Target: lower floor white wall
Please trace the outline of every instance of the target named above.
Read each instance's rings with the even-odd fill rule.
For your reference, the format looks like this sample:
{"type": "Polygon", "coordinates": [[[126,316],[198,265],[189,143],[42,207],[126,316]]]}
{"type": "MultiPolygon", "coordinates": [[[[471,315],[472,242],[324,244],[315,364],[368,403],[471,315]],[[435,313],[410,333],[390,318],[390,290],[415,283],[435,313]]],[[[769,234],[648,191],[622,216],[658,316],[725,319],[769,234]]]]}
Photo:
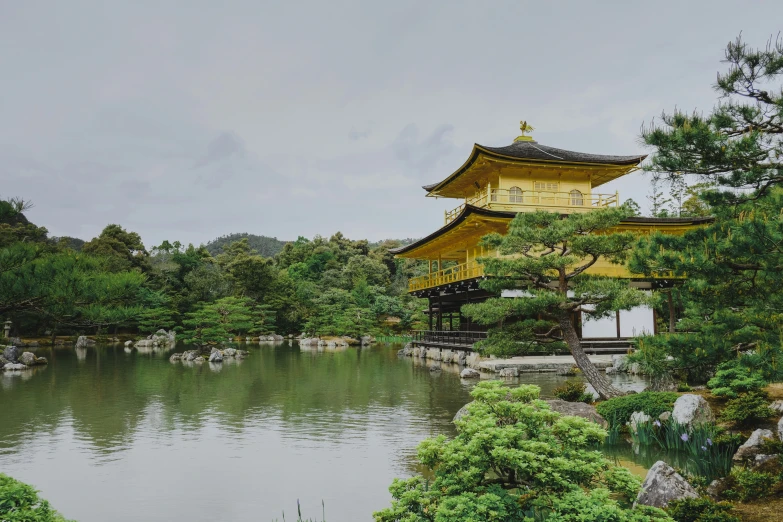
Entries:
{"type": "MultiPolygon", "coordinates": [[[[620,311],[620,337],[635,337],[644,334],[652,334],[654,331],[654,314],[652,308],[645,306],[640,306],[627,311],[620,311]]],[[[617,338],[617,319],[615,315],[608,317],[595,320],[589,320],[587,315],[583,315],[582,330],[582,338],[617,338]]]]}

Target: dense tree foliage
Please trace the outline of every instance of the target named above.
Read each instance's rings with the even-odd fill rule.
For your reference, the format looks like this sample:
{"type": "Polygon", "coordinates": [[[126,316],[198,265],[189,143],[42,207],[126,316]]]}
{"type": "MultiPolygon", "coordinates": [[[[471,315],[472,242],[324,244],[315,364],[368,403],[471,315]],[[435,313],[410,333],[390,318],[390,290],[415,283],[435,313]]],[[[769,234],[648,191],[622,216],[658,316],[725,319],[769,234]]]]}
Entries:
{"type": "Polygon", "coordinates": [[[215,256],[224,252],[224,250],[234,243],[246,239],[250,249],[265,257],[273,257],[283,249],[285,242],[272,237],[262,236],[246,233],[235,233],[219,237],[207,243],[205,247],[209,253],[215,256]]]}
{"type": "Polygon", "coordinates": [[[456,422],[458,435],[450,441],[443,435],[422,442],[418,451],[419,462],[432,471],[434,478],[430,481],[421,476],[395,480],[390,489],[393,499],[391,507],[375,514],[378,522],[406,521],[415,522],[552,520],[557,521],[631,521],[672,520],[662,511],[644,506],[632,509],[630,505],[639,491],[640,481],[624,468],[614,466],[598,449],[608,433],[599,426],[583,418],[566,416],[551,410],[546,402],[539,400],[539,388],[531,384],[510,390],[497,380],[478,384],[471,393],[475,400],[467,406],[467,413],[456,422]]]}
{"type": "MultiPolygon", "coordinates": [[[[716,220],[711,224],[680,237],[657,234],[641,241],[632,257],[631,266],[634,271],[651,275],[671,275],[684,283],[676,290],[683,312],[673,335],[645,339],[638,359],[657,375],[677,372],[687,379],[705,381],[720,362],[734,358],[741,352],[751,350],[760,370],[778,368],[781,357],[783,298],[779,290],[783,281],[783,214],[783,89],[779,83],[783,71],[783,41],[770,42],[764,50],[753,50],[739,39],[728,45],[726,52],[727,71],[719,75],[715,87],[722,100],[709,115],[686,114],[679,111],[663,116],[663,125],[654,125],[644,131],[642,137],[654,150],[650,167],[659,176],[675,180],[687,174],[695,175],[703,181],[694,194],[693,213],[712,213],[716,220]]],[[[770,370],[764,375],[768,379],[780,378],[770,370]]]]}
{"type": "MultiPolygon", "coordinates": [[[[366,241],[353,241],[338,233],[330,238],[299,239],[291,243],[279,242],[275,257],[269,257],[253,248],[264,237],[240,234],[219,238],[204,248],[168,241],[148,250],[137,233],[109,224],[98,237],[83,243],[70,238],[48,238],[46,229],[31,224],[22,213],[30,206],[21,200],[0,201],[0,312],[11,317],[18,333],[32,334],[134,332],[149,334],[161,328],[184,330],[186,339],[198,344],[225,340],[230,336],[302,333],[313,335],[359,335],[410,329],[421,314],[417,300],[406,296],[407,278],[420,269],[414,262],[395,260],[388,250],[401,242],[389,241],[372,246],[366,241]]],[[[262,241],[267,253],[273,243],[262,241]]]]}

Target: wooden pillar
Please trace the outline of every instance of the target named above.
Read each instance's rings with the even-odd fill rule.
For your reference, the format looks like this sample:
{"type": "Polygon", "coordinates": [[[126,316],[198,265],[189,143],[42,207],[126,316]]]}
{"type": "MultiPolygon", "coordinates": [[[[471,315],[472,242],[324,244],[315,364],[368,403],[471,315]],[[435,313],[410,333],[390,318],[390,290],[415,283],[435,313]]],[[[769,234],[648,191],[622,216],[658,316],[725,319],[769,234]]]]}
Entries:
{"type": "Polygon", "coordinates": [[[429,330],[432,331],[433,329],[433,315],[432,300],[432,296],[428,297],[428,310],[429,330]]]}
{"type": "Polygon", "coordinates": [[[617,338],[620,339],[621,335],[620,316],[620,310],[616,311],[616,326],[617,338]]]}
{"type": "Polygon", "coordinates": [[[438,306],[437,323],[437,327],[438,331],[442,331],[443,329],[442,316],[442,297],[439,291],[438,294],[438,306]]]}

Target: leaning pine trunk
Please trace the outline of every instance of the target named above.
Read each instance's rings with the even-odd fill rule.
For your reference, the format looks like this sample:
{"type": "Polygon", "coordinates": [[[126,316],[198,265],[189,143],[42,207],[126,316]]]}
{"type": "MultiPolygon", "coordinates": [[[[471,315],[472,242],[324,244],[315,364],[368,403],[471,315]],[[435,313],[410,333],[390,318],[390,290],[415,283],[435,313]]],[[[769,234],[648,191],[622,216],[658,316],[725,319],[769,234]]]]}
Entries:
{"type": "Polygon", "coordinates": [[[569,314],[565,314],[559,319],[559,324],[566,342],[574,358],[577,365],[587,380],[593,387],[600,397],[605,400],[614,397],[624,395],[623,392],[612,386],[605,373],[601,373],[589,359],[584,351],[569,314]]]}

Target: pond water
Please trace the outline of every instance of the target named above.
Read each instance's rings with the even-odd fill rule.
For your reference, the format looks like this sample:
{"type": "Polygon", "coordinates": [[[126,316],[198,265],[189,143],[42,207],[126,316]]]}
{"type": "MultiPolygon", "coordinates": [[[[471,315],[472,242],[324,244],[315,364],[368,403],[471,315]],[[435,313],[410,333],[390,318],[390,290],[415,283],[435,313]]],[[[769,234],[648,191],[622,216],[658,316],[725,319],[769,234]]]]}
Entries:
{"type": "MultiPolygon", "coordinates": [[[[302,504],[304,517],[320,517],[323,499],[327,520],[346,521],[371,520],[372,512],[389,505],[388,487],[393,479],[418,473],[414,450],[421,439],[440,434],[453,435],[452,417],[468,400],[472,383],[459,380],[457,366],[432,374],[421,361],[396,357],[396,344],[337,350],[309,350],[285,341],[279,344],[247,345],[252,354],[245,360],[199,365],[168,362],[169,352],[142,353],[116,345],[77,350],[73,348],[39,349],[36,354],[48,357],[50,365],[16,375],[0,374],[0,471],[37,487],[65,516],[82,522],[125,521],[205,521],[262,522],[295,518],[297,498],[302,504]]],[[[545,397],[565,379],[551,374],[524,374],[517,382],[539,384],[545,397]]],[[[641,382],[619,376],[616,384],[640,390],[641,382]]]]}

